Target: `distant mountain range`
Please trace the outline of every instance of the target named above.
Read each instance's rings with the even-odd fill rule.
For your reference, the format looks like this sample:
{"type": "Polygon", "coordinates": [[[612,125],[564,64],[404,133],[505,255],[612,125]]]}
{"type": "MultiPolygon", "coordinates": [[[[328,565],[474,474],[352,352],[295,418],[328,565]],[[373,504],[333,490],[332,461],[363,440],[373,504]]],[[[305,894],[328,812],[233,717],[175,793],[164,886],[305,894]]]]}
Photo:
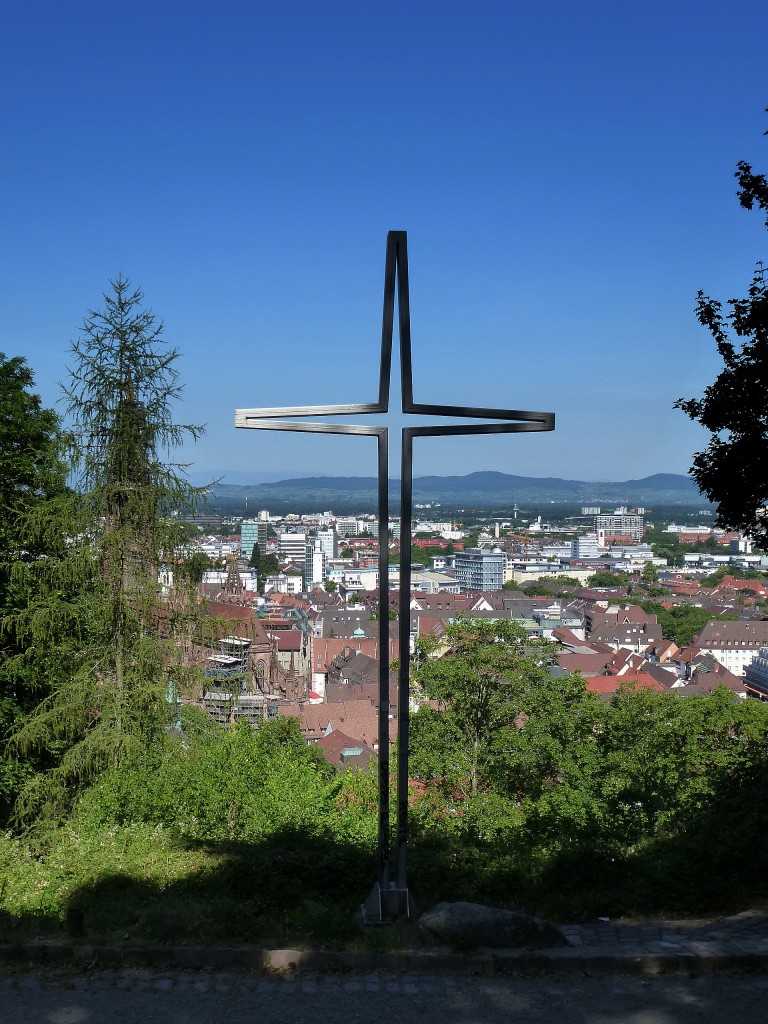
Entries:
{"type": "MultiPolygon", "coordinates": [[[[709,506],[690,477],[678,474],[656,474],[640,479],[617,482],[591,482],[550,477],[524,477],[492,471],[480,471],[461,476],[426,476],[415,478],[413,484],[414,500],[419,503],[436,501],[450,506],[501,507],[539,502],[580,503],[594,505],[664,505],[709,506]]],[[[247,499],[248,508],[254,512],[261,508],[289,503],[297,509],[301,506],[307,510],[321,507],[339,511],[345,508],[374,511],[377,488],[376,477],[339,477],[324,476],[292,478],[257,484],[220,483],[212,487],[212,504],[225,509],[242,508],[247,499]]],[[[392,504],[399,498],[399,480],[390,480],[392,504]]]]}

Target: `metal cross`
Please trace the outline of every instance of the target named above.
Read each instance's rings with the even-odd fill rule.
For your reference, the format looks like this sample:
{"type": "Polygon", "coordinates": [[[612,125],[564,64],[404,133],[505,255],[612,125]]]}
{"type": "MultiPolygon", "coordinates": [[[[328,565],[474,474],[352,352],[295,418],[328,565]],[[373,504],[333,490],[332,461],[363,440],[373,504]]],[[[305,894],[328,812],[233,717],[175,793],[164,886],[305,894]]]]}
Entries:
{"type": "Polygon", "coordinates": [[[378,462],[379,580],[379,796],[378,875],[372,891],[363,906],[363,918],[372,924],[410,915],[411,907],[407,884],[407,845],[411,565],[409,555],[412,530],[412,488],[413,438],[418,437],[545,431],[554,430],[554,413],[416,403],[413,399],[407,248],[406,231],[390,231],[387,236],[379,392],[378,402],[362,404],[248,409],[235,410],[235,426],[241,428],[371,436],[377,438],[378,462]],[[388,412],[396,289],[399,319],[402,412],[408,414],[497,420],[502,422],[402,428],[401,483],[401,547],[399,597],[399,666],[396,854],[393,865],[390,853],[389,791],[390,787],[389,754],[389,569],[388,546],[389,496],[387,427],[293,421],[284,417],[330,416],[384,413],[388,412]]]}

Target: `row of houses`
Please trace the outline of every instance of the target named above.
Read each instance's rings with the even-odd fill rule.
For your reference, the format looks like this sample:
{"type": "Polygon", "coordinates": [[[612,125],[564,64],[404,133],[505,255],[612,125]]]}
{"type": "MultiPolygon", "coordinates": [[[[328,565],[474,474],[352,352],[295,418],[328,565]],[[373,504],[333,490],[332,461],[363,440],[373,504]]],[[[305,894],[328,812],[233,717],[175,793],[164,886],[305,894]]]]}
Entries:
{"type": "MultiPolygon", "coordinates": [[[[296,718],[307,741],[321,743],[338,765],[369,756],[377,747],[380,645],[377,592],[364,595],[360,606],[350,607],[339,596],[318,588],[306,595],[269,594],[264,598],[238,584],[237,572],[231,571],[223,585],[219,580],[207,589],[207,612],[224,621],[215,650],[197,651],[198,663],[203,664],[209,681],[201,703],[219,722],[246,719],[254,725],[279,714],[296,718]]],[[[742,609],[750,617],[733,622],[709,622],[694,644],[682,650],[663,638],[657,619],[629,601],[614,605],[605,591],[574,588],[569,598],[533,597],[507,590],[412,592],[408,607],[410,645],[423,636],[441,636],[450,622],[461,616],[515,620],[529,635],[556,640],[560,651],[553,660],[553,674],[580,671],[589,690],[608,700],[620,687],[635,686],[687,696],[725,685],[738,697],[768,694],[768,624],[756,609],[742,609]],[[762,672],[762,683],[755,682],[750,674],[762,672]]],[[[765,592],[761,582],[725,579],[717,589],[707,590],[703,597],[720,610],[740,592],[749,589],[747,600],[760,600],[765,592]]],[[[391,621],[387,643],[390,662],[400,657],[398,623],[391,621]]],[[[392,739],[397,735],[396,683],[391,681],[392,700],[387,711],[392,739]]],[[[674,583],[668,603],[699,601],[699,595],[684,593],[674,583]]],[[[388,606],[398,609],[399,592],[389,591],[388,606]]]]}

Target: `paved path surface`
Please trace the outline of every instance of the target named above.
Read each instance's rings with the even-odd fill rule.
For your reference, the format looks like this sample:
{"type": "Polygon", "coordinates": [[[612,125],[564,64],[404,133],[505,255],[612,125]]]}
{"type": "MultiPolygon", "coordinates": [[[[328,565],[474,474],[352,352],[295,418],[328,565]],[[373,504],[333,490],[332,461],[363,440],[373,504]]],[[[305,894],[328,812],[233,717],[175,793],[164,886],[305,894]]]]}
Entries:
{"type": "Polygon", "coordinates": [[[715,920],[687,921],[621,921],[599,920],[585,924],[561,926],[574,949],[599,951],[607,954],[613,953],[659,954],[668,953],[703,956],[739,954],[768,954],[768,906],[715,920]]]}
{"type": "Polygon", "coordinates": [[[261,977],[232,973],[202,975],[191,972],[120,971],[59,974],[0,976],[0,1020],[5,1024],[234,1024],[311,1024],[340,1021],[346,1024],[370,1024],[371,1019],[404,1024],[446,1024],[455,1020],[465,1024],[581,1024],[721,1024],[725,1020],[754,1024],[765,1021],[768,996],[768,976],[719,974],[694,978],[679,976],[648,979],[604,977],[583,979],[497,979],[420,975],[394,975],[378,972],[358,976],[340,975],[261,977]]]}
{"type": "Polygon", "coordinates": [[[33,943],[21,948],[0,947],[0,1024],[251,1024],[313,1024],[333,1020],[354,1024],[380,1019],[419,1024],[511,1024],[715,1024],[730,1019],[742,1024],[768,1020],[768,906],[714,921],[600,921],[562,927],[571,944],[567,949],[532,951],[480,951],[465,955],[431,949],[384,954],[230,948],[160,947],[128,950],[94,946],[33,943]]]}

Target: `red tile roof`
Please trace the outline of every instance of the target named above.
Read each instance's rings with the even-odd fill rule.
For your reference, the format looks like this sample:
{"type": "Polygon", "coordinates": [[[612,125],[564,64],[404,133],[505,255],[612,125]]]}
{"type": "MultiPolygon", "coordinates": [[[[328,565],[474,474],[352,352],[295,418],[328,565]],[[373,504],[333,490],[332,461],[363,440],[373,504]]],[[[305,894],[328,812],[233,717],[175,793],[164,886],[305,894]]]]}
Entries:
{"type": "Polygon", "coordinates": [[[585,640],[580,640],[571,630],[566,627],[557,627],[552,630],[552,636],[561,643],[568,645],[574,645],[581,646],[585,644],[585,640]]]}
{"type": "Polygon", "coordinates": [[[267,630],[267,635],[276,640],[278,651],[300,651],[303,644],[303,633],[299,630],[289,629],[287,630],[267,630]]]}
{"type": "Polygon", "coordinates": [[[209,601],[204,606],[207,614],[212,617],[227,620],[226,625],[223,629],[233,635],[250,638],[257,643],[266,644],[270,642],[262,625],[252,608],[225,602],[209,601]]]}
{"type": "MultiPolygon", "coordinates": [[[[378,747],[378,713],[371,701],[363,699],[343,702],[335,704],[302,704],[300,714],[300,724],[303,735],[309,740],[316,740],[321,738],[329,727],[332,731],[340,730],[353,739],[360,741],[373,748],[378,747]]],[[[391,739],[395,739],[397,734],[397,719],[389,719],[389,731],[391,739]]]]}
{"type": "MultiPolygon", "coordinates": [[[[346,649],[362,653],[379,661],[379,638],[314,638],[312,644],[312,671],[318,673],[325,672],[333,660],[346,649]]],[[[397,658],[399,654],[399,643],[396,639],[390,638],[389,645],[389,652],[390,660],[397,658]]]]}
{"type": "Polygon", "coordinates": [[[331,764],[338,768],[344,767],[350,764],[364,765],[374,756],[375,752],[373,748],[349,736],[340,730],[334,730],[329,735],[318,740],[316,746],[321,749],[331,764]],[[345,750],[358,749],[362,747],[361,753],[354,755],[343,756],[345,750]]]}
{"type": "Polygon", "coordinates": [[[650,675],[638,672],[619,676],[608,676],[592,677],[585,682],[587,691],[598,694],[605,694],[612,693],[622,690],[634,690],[647,689],[659,693],[664,692],[664,687],[650,675]]]}
{"type": "Polygon", "coordinates": [[[578,671],[584,676],[600,675],[605,667],[612,659],[615,653],[611,648],[609,654],[601,653],[584,654],[569,652],[562,652],[558,659],[559,666],[567,672],[574,672],[578,671]]]}

